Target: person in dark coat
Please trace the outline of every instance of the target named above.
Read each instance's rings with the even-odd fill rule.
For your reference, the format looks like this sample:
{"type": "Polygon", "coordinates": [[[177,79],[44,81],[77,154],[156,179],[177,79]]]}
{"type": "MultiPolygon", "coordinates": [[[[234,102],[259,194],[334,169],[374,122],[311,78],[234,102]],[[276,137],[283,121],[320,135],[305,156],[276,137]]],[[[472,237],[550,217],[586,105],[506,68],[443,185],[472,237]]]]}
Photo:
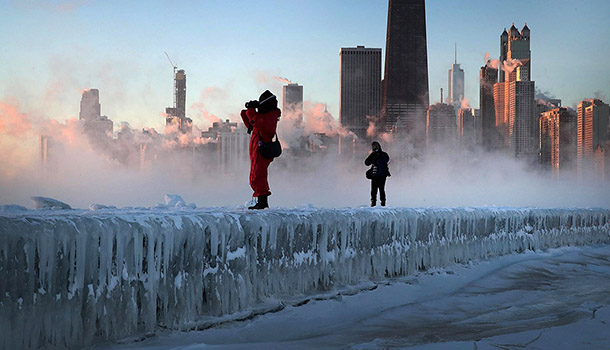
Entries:
{"type": "Polygon", "coordinates": [[[251,165],[250,172],[250,185],[254,192],[252,196],[257,198],[256,204],[247,208],[249,209],[263,209],[268,208],[268,196],[271,194],[268,182],[268,168],[273,159],[263,157],[259,151],[259,146],[264,142],[271,142],[276,133],[277,125],[282,112],[277,108],[278,102],[275,95],[267,90],[260,95],[259,101],[253,100],[245,103],[246,109],[241,111],[241,117],[251,136],[249,147],[249,153],[251,165]]]}
{"type": "Polygon", "coordinates": [[[388,166],[389,161],[389,157],[387,153],[382,151],[381,146],[376,140],[372,144],[372,151],[365,161],[365,165],[372,167],[367,172],[367,178],[371,178],[371,208],[376,205],[377,193],[379,189],[381,206],[385,206],[386,202],[385,184],[387,177],[391,176],[388,166]]]}

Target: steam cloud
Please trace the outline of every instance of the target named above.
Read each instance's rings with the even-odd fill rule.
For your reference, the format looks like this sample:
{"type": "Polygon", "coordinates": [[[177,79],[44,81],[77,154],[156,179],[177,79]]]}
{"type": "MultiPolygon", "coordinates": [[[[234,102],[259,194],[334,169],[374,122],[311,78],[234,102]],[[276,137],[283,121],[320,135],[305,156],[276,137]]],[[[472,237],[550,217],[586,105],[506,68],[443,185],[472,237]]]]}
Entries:
{"type": "Polygon", "coordinates": [[[283,77],[275,76],[273,78],[280,81],[281,82],[288,84],[289,84],[293,83],[288,79],[283,77]]]}
{"type": "MultiPolygon", "coordinates": [[[[0,182],[0,204],[18,204],[31,207],[28,197],[39,195],[56,198],[78,208],[86,208],[93,203],[121,206],[152,206],[162,201],[166,193],[179,193],[188,202],[193,202],[199,206],[235,206],[244,204],[252,196],[248,181],[249,163],[247,158],[241,160],[232,174],[222,173],[212,161],[194,150],[213,141],[199,136],[204,124],[221,119],[206,112],[205,100],[194,104],[199,114],[192,134],[160,133],[153,129],[132,129],[128,123],[121,123],[114,136],[116,143],[109,153],[96,151],[84,135],[82,121],[72,118],[62,123],[22,111],[18,101],[4,100],[0,102],[0,182]],[[49,135],[50,145],[47,171],[40,164],[39,135],[49,135]],[[135,166],[142,154],[137,144],[149,151],[142,166],[135,166]],[[128,159],[125,164],[116,159],[128,159]]],[[[409,139],[391,140],[391,134],[380,133],[375,129],[376,121],[370,120],[368,133],[376,138],[391,158],[390,166],[392,175],[387,182],[388,204],[392,206],[478,206],[483,205],[556,207],[561,206],[610,207],[610,188],[605,184],[588,178],[578,183],[570,172],[552,181],[548,173],[539,174],[531,170],[522,162],[507,155],[468,150],[453,146],[418,153],[409,139]]],[[[341,137],[351,145],[353,134],[339,126],[336,120],[321,103],[305,101],[302,111],[286,111],[278,123],[278,135],[286,151],[281,157],[274,160],[270,167],[271,206],[298,207],[308,203],[322,207],[364,206],[369,202],[370,181],[365,178],[363,161],[370,150],[368,142],[356,147],[344,147],[340,157],[338,145],[325,139],[324,135],[341,137]]],[[[241,123],[236,114],[232,119],[241,123]]]]}

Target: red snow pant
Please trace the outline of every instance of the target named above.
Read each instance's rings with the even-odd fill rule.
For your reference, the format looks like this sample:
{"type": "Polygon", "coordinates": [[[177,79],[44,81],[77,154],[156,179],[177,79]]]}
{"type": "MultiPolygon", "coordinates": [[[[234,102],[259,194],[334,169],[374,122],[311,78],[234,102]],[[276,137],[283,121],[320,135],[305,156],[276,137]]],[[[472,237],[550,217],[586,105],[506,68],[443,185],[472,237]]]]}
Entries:
{"type": "Polygon", "coordinates": [[[273,159],[268,158],[264,158],[258,151],[258,147],[254,147],[255,156],[251,156],[250,185],[254,192],[253,196],[258,197],[262,195],[270,195],[271,193],[269,188],[268,179],[268,168],[273,159]]]}

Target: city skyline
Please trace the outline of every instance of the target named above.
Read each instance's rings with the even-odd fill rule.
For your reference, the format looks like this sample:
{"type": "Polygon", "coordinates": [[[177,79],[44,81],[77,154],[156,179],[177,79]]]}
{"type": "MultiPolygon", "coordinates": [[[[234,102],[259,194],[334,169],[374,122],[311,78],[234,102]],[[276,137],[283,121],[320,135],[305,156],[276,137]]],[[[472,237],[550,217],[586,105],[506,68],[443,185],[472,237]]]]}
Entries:
{"type": "MultiPolygon", "coordinates": [[[[163,51],[168,52],[177,66],[188,74],[187,114],[195,124],[206,127],[216,120],[235,119],[244,101],[254,98],[267,87],[279,95],[283,82],[273,77],[284,76],[305,87],[304,101],[328,104],[328,110],[337,122],[339,117],[339,48],[360,45],[384,50],[388,2],[357,2],[347,10],[338,2],[298,4],[262,3],[259,7],[249,3],[239,5],[206,3],[172,8],[168,3],[154,2],[142,10],[140,3],[123,5],[89,2],[56,2],[49,4],[33,1],[0,3],[1,12],[10,14],[0,26],[4,42],[14,49],[1,52],[2,62],[11,62],[0,69],[0,102],[16,104],[21,112],[64,121],[77,116],[81,89],[98,88],[104,96],[104,114],[117,123],[125,121],[136,127],[150,126],[162,131],[164,107],[172,104],[172,69],[163,51]],[[245,19],[252,15],[265,25],[250,27],[245,19]],[[235,18],[228,25],[222,18],[235,18]],[[16,33],[8,28],[23,29],[16,33]]],[[[602,24],[604,9],[610,6],[603,1],[590,1],[583,5],[566,2],[516,3],[518,9],[508,8],[491,17],[485,15],[498,7],[479,1],[462,5],[442,1],[426,3],[426,10],[430,104],[440,101],[439,88],[446,86],[447,68],[453,61],[454,42],[460,47],[460,63],[465,72],[466,97],[471,107],[478,108],[478,79],[485,53],[497,59],[499,33],[512,21],[520,29],[525,22],[532,31],[532,56],[536,63],[531,73],[538,89],[551,97],[563,99],[565,106],[574,108],[581,99],[597,97],[607,101],[610,84],[603,59],[610,54],[610,46],[601,44],[610,36],[610,28],[602,24]],[[588,46],[596,44],[599,50],[585,50],[588,46]],[[542,8],[546,9],[544,18],[537,15],[542,8]],[[532,10],[525,16],[523,8],[532,10]]]]}

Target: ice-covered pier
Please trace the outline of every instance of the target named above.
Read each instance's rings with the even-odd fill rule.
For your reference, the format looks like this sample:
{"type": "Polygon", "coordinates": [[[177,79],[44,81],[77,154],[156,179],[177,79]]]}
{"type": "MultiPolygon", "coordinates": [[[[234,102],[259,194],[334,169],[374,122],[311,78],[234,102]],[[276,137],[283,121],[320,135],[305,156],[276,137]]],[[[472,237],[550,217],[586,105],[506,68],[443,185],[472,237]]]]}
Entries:
{"type": "Polygon", "coordinates": [[[610,243],[610,209],[462,208],[410,209],[406,208],[362,209],[330,209],[268,210],[260,212],[220,209],[146,210],[48,210],[0,212],[0,348],[5,349],[49,347],[71,348],[153,331],[159,328],[184,329],[204,328],[215,318],[253,309],[270,300],[282,302],[361,282],[409,274],[419,270],[518,252],[570,245],[610,243]]]}

